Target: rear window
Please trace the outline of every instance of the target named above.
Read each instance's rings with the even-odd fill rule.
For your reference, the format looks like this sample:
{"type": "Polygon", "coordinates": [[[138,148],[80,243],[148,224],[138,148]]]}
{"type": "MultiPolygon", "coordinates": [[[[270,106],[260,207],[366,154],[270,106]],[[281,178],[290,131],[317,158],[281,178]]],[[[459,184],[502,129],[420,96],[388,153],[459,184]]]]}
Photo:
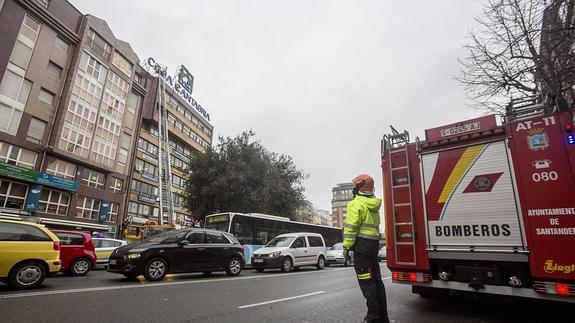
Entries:
{"type": "Polygon", "coordinates": [[[50,237],[45,233],[39,229],[33,226],[13,223],[0,222],[0,241],[52,241],[50,237]]]}
{"type": "Polygon", "coordinates": [[[84,240],[83,236],[79,234],[69,233],[55,233],[58,238],[60,239],[60,243],[63,245],[82,245],[84,244],[84,240]]]}
{"type": "Polygon", "coordinates": [[[308,236],[308,239],[310,247],[324,247],[324,244],[322,238],[315,236],[308,236]]]}
{"type": "Polygon", "coordinates": [[[206,232],[207,239],[207,243],[224,244],[228,244],[230,243],[228,239],[223,236],[223,234],[219,233],[206,232]]]}

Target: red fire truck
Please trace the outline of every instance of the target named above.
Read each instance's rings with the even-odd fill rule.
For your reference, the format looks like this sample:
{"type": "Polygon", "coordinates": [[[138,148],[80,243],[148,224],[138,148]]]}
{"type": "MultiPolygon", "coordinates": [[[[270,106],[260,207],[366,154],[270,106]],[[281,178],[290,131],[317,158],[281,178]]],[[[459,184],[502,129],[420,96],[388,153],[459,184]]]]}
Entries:
{"type": "Polygon", "coordinates": [[[392,282],[412,284],[412,292],[425,296],[460,291],[575,302],[575,144],[574,113],[553,111],[553,107],[529,105],[512,109],[500,122],[492,115],[426,130],[425,140],[410,141],[408,132],[401,133],[393,129],[382,141],[382,162],[387,240],[387,264],[392,273],[392,282]]]}

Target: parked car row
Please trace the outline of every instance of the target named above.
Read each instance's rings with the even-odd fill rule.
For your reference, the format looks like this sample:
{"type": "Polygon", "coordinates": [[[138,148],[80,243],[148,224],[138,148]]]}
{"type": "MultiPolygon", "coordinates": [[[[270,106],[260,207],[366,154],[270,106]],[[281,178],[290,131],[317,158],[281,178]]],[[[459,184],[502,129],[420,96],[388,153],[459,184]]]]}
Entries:
{"type": "MultiPolygon", "coordinates": [[[[62,272],[76,276],[83,276],[98,265],[106,266],[109,272],[121,274],[128,278],[135,278],[140,275],[151,281],[163,280],[167,274],[201,272],[208,275],[215,271],[224,271],[230,276],[236,276],[240,274],[245,265],[244,248],[233,235],[225,232],[200,228],[193,228],[167,231],[140,242],[128,245],[126,241],[106,238],[92,238],[89,233],[66,230],[49,230],[44,225],[20,221],[0,220],[0,282],[6,283],[15,288],[32,288],[40,285],[46,277],[62,272]]],[[[289,233],[276,236],[263,247],[253,252],[251,265],[260,273],[266,269],[279,268],[283,272],[288,272],[303,266],[313,266],[322,271],[327,264],[341,264],[348,267],[353,259],[344,259],[342,243],[336,244],[327,250],[322,235],[315,233],[289,233]]],[[[385,254],[380,254],[380,258],[385,258],[385,254]]]]}
{"type": "Polygon", "coordinates": [[[84,276],[99,263],[107,262],[106,255],[111,253],[115,248],[126,244],[125,241],[103,238],[92,238],[88,233],[75,231],[61,230],[50,230],[41,224],[20,221],[0,220],[0,282],[6,283],[12,287],[20,289],[38,287],[46,277],[56,275],[59,271],[76,276],[84,276]],[[102,254],[102,259],[98,262],[97,254],[102,254]]]}

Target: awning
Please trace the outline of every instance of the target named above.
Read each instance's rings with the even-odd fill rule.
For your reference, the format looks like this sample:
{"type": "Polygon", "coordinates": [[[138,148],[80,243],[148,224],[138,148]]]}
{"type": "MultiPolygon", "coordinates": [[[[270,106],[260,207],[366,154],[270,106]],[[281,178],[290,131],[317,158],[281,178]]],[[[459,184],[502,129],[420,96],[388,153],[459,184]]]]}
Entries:
{"type": "Polygon", "coordinates": [[[108,226],[106,225],[91,223],[64,220],[47,218],[40,218],[40,222],[43,224],[49,224],[66,226],[75,227],[79,227],[97,230],[103,230],[108,231],[108,226]]]}

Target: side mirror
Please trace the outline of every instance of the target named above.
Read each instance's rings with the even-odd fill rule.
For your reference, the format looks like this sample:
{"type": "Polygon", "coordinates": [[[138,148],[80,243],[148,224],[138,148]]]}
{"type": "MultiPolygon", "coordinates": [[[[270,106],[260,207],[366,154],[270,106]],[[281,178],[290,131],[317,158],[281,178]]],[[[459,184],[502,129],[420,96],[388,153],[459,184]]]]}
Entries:
{"type": "Polygon", "coordinates": [[[189,241],[184,239],[185,240],[183,240],[179,242],[179,246],[181,247],[189,245],[189,241]]]}

